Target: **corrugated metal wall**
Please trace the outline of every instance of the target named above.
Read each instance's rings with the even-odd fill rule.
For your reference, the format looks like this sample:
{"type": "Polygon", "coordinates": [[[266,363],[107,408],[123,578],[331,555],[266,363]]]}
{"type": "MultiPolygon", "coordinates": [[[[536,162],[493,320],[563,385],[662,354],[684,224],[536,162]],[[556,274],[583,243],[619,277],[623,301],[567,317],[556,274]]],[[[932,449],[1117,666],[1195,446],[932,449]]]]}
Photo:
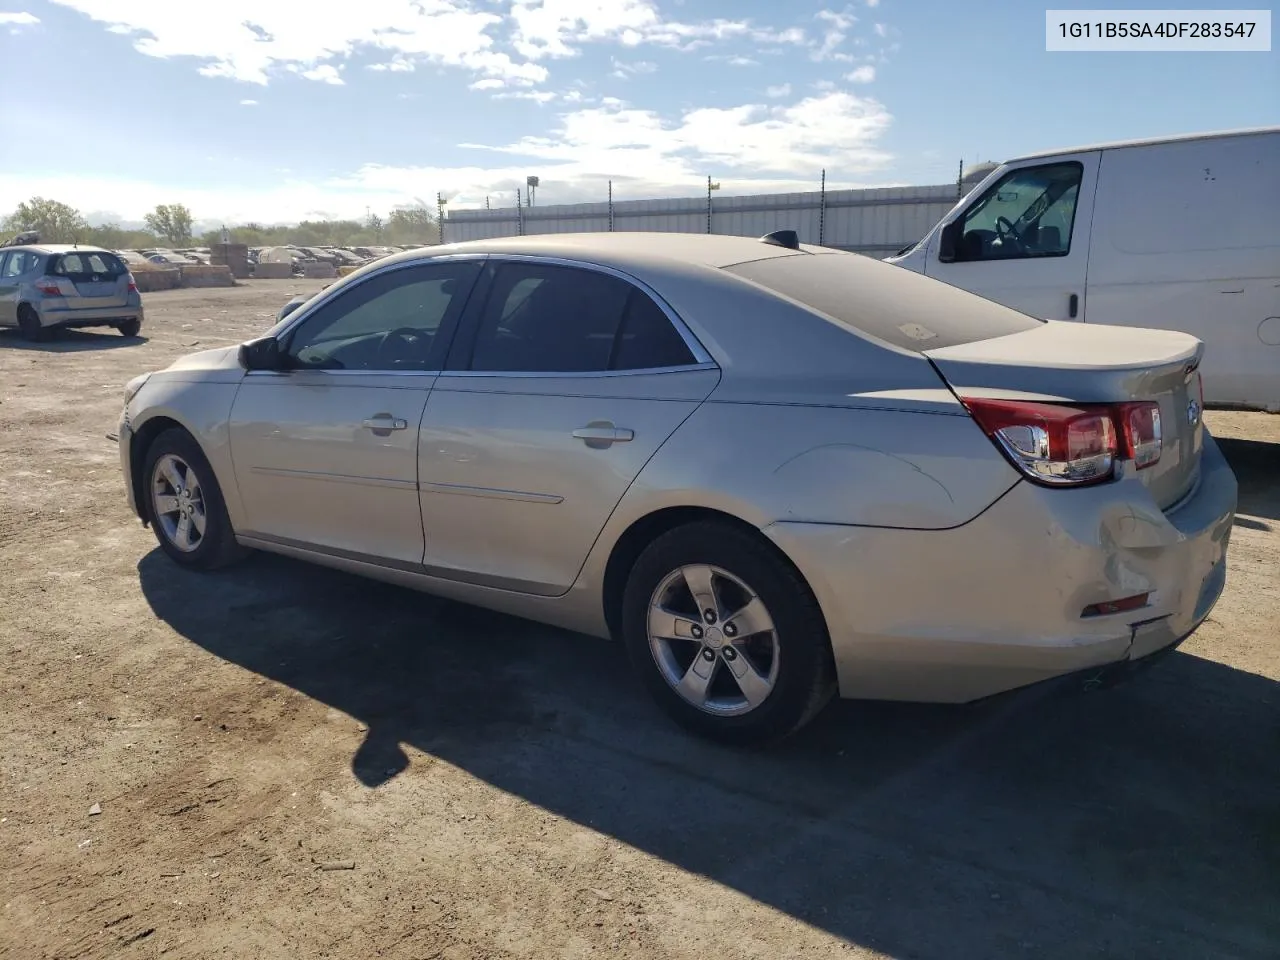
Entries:
{"type": "MultiPolygon", "coordinates": [[[[887,255],[920,238],[957,202],[956,184],[928,186],[826,191],[825,200],[820,192],[728,197],[713,194],[710,233],[758,237],[778,229],[797,229],[801,241],[881,256],[887,255]]],[[[536,207],[449,211],[446,216],[445,241],[454,242],[503,236],[606,231],[610,230],[610,206],[607,202],[536,207]]],[[[708,232],[706,198],[671,198],[615,202],[612,206],[613,231],[708,232]]]]}

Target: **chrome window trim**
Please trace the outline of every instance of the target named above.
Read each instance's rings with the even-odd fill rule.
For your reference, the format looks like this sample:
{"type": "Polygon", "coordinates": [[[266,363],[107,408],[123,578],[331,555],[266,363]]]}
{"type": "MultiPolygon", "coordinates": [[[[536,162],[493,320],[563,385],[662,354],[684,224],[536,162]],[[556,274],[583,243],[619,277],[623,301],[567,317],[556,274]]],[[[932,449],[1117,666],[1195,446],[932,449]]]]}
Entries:
{"type": "Polygon", "coordinates": [[[698,371],[719,370],[714,361],[676,366],[600,371],[539,371],[535,372],[519,371],[454,371],[448,370],[440,372],[440,378],[475,379],[489,378],[497,379],[593,379],[617,377],[663,375],[698,371]]]}

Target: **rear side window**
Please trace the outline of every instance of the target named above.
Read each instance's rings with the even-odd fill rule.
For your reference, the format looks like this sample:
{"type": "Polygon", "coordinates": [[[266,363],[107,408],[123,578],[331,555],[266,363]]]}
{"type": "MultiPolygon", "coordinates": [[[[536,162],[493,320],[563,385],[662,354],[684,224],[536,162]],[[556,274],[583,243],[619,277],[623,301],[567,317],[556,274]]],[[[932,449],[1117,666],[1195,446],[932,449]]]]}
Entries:
{"type": "Polygon", "coordinates": [[[37,254],[25,251],[17,251],[9,254],[7,258],[0,267],[0,276],[8,278],[18,277],[31,271],[36,265],[38,258],[37,254]]]}
{"type": "Polygon", "coordinates": [[[128,272],[122,261],[113,254],[95,251],[63,254],[56,258],[48,273],[57,276],[65,276],[73,279],[89,279],[93,277],[104,279],[118,278],[128,272]]]}
{"type": "Polygon", "coordinates": [[[689,365],[696,361],[671,322],[646,293],[622,279],[596,271],[539,263],[509,263],[498,266],[476,334],[470,369],[487,372],[565,373],[651,369],[689,365]]]}
{"type": "MultiPolygon", "coordinates": [[[[1038,326],[1045,322],[933,279],[896,266],[854,254],[804,255],[771,258],[730,266],[726,270],[829,316],[850,329],[902,349],[921,352],[1017,333],[1038,326]]],[[[785,346],[785,331],[779,331],[779,346],[785,346]]]]}

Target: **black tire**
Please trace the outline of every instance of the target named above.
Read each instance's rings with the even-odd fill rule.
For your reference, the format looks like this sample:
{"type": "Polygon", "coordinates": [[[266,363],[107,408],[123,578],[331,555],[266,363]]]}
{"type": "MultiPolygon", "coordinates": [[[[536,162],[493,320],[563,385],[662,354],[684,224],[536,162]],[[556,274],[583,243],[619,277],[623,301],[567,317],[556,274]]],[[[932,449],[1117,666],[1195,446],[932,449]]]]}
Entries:
{"type": "Polygon", "coordinates": [[[136,318],[117,324],[117,329],[123,336],[131,338],[137,337],[140,331],[141,321],[136,318]]]}
{"type": "MultiPolygon", "coordinates": [[[[757,745],[779,740],[799,730],[827,704],[835,691],[835,671],[825,619],[812,592],[798,571],[758,534],[726,522],[704,521],[679,527],[658,538],[643,551],[630,572],[623,597],[622,632],[633,665],[653,697],[683,728],[714,741],[738,746],[757,745]],[[648,613],[655,592],[676,571],[693,564],[716,567],[746,584],[765,605],[775,628],[777,643],[777,673],[773,688],[763,701],[747,712],[735,715],[713,715],[687,701],[665,678],[649,642],[648,613]]],[[[726,669],[726,664],[715,661],[716,670],[726,669]]]]}
{"type": "Polygon", "coordinates": [[[211,570],[228,565],[244,557],[249,551],[236,543],[219,484],[212,468],[196,441],[185,430],[173,428],[164,431],[153,440],[144,458],[141,488],[145,513],[161,548],[178,564],[194,569],[211,570]],[[157,462],[169,455],[176,457],[195,473],[206,527],[193,549],[183,551],[170,536],[156,509],[154,488],[157,462]]]}
{"type": "Polygon", "coordinates": [[[22,304],[18,312],[18,324],[21,337],[30,342],[45,342],[49,337],[49,330],[41,326],[38,315],[28,304],[22,304]]]}

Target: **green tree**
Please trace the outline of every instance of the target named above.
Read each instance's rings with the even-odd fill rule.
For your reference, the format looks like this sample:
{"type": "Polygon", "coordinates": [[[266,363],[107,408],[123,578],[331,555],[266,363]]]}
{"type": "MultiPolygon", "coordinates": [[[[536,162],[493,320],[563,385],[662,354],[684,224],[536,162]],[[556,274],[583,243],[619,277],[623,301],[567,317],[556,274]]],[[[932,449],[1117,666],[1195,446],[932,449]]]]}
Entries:
{"type": "Polygon", "coordinates": [[[373,234],[376,243],[381,245],[384,226],[382,218],[377,215],[370,213],[366,219],[365,225],[365,229],[373,234]]]}
{"type": "Polygon", "coordinates": [[[79,211],[67,204],[38,196],[20,204],[4,222],[4,230],[10,234],[28,230],[38,231],[41,241],[55,243],[83,240],[89,227],[79,211]]]}
{"type": "Polygon", "coordinates": [[[386,222],[386,239],[391,244],[414,243],[439,243],[439,231],[435,216],[427,207],[419,205],[394,208],[386,222]]]}
{"type": "Polygon", "coordinates": [[[192,216],[190,210],[182,204],[160,204],[152,212],[145,215],[144,219],[151,231],[174,246],[183,246],[189,244],[192,239],[192,216]]]}

